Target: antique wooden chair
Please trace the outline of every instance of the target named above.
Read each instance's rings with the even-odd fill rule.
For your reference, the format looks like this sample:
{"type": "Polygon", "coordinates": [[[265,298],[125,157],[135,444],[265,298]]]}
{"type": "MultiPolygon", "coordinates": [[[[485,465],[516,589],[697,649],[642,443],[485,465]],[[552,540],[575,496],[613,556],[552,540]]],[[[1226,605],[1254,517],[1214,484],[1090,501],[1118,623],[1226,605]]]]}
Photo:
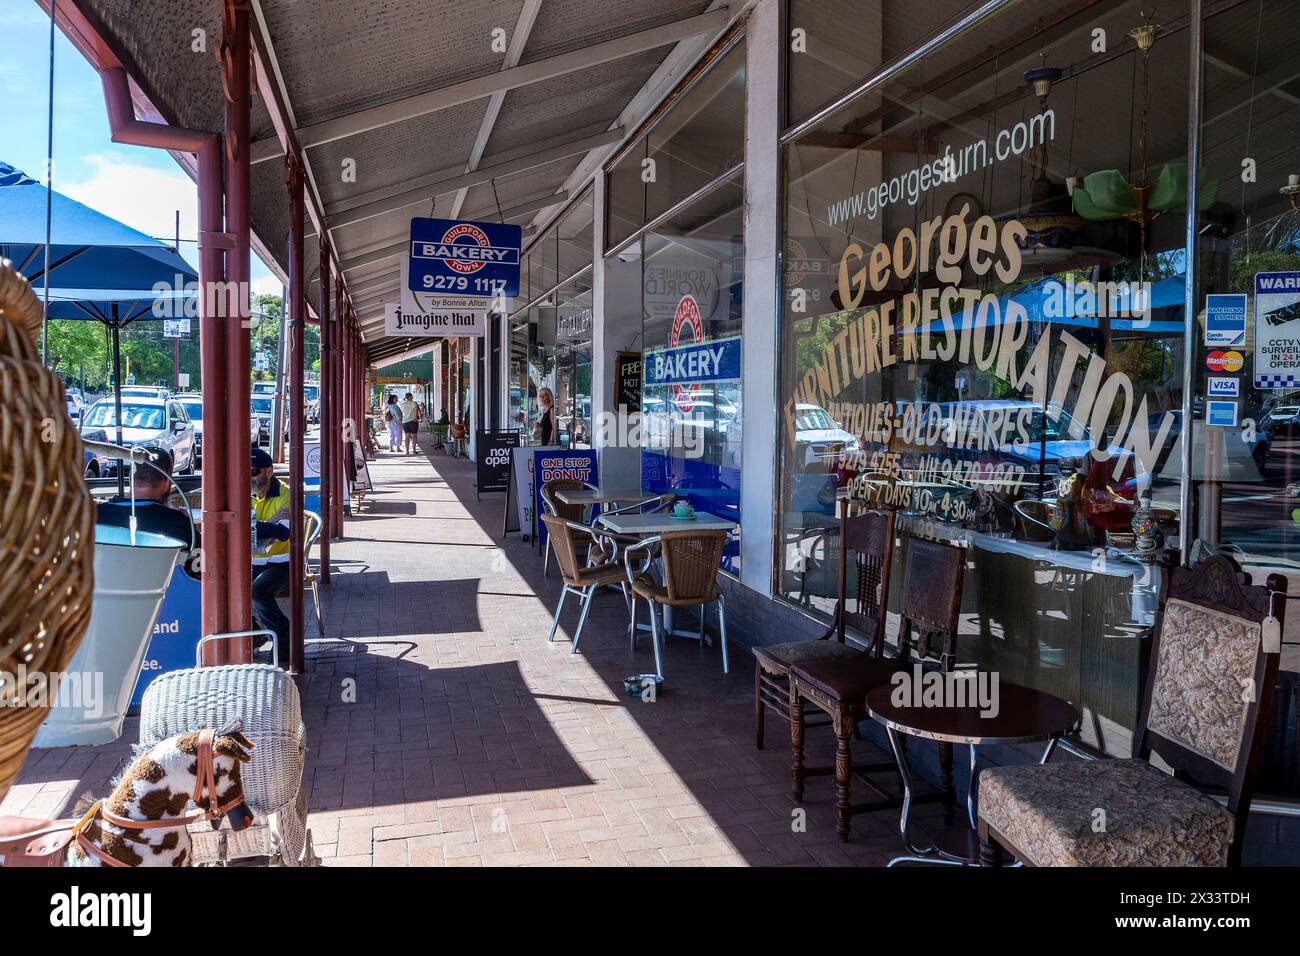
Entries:
{"type": "MultiPolygon", "coordinates": [[[[310,552],[318,540],[322,529],[322,519],[314,512],[305,509],[303,513],[304,555],[304,580],[307,590],[311,595],[318,628],[318,635],[323,638],[325,634],[318,589],[318,574],[310,569],[310,552]]],[[[287,586],[276,597],[286,599],[290,598],[290,591],[287,586]]]]}
{"type": "MultiPolygon", "coordinates": [[[[791,733],[793,797],[799,803],[803,797],[806,776],[834,773],[836,794],[836,830],[841,842],[848,839],[852,814],[898,806],[901,798],[886,794],[867,781],[880,797],[858,805],[850,804],[850,776],[855,772],[866,773],[897,768],[892,759],[854,767],[851,761],[850,743],[859,721],[866,717],[866,697],[871,690],[889,683],[896,672],[909,670],[915,662],[930,662],[949,672],[956,666],[956,644],[966,552],[955,545],[913,537],[908,541],[900,616],[898,657],[883,657],[883,637],[870,652],[851,657],[797,662],[790,669],[789,706],[791,733]],[[805,706],[810,703],[830,717],[836,740],[835,767],[809,768],[804,766],[805,706]]],[[[942,792],[946,817],[951,818],[955,797],[952,778],[952,744],[939,744],[942,792]]]]}
{"type": "Polygon", "coordinates": [[[1086,760],[984,769],[979,780],[978,828],[984,864],[999,865],[1006,850],[1029,866],[1238,866],[1242,843],[1277,675],[1287,582],[1283,575],[1270,574],[1265,587],[1256,587],[1230,557],[1209,556],[1190,569],[1175,567],[1176,555],[1169,553],[1135,736],[1136,758],[1086,760]],[[1152,751],[1174,770],[1172,776],[1148,762],[1152,751]],[[1226,807],[1202,790],[1209,786],[1226,792],[1226,807]]]}
{"type": "Polygon", "coordinates": [[[715,601],[718,608],[721,650],[724,675],[729,672],[724,599],[717,581],[720,562],[729,534],[723,530],[709,531],[684,530],[665,533],[645,539],[624,550],[623,557],[627,579],[631,586],[631,645],[635,649],[637,599],[643,599],[648,603],[657,675],[662,676],[661,652],[662,636],[656,607],[700,607],[700,638],[704,637],[704,608],[715,601]],[[657,582],[648,571],[656,550],[661,563],[663,583],[657,582]],[[644,550],[644,559],[639,569],[633,567],[633,556],[644,550]]]}
{"type": "Polygon", "coordinates": [[[599,540],[604,531],[548,514],[540,517],[548,529],[548,539],[555,552],[563,583],[563,587],[548,637],[548,643],[554,639],[566,597],[571,593],[578,595],[582,603],[579,621],[571,643],[571,653],[575,653],[597,588],[605,584],[620,585],[626,606],[630,602],[624,567],[609,555],[611,551],[610,546],[602,546],[599,540]],[[584,541],[591,546],[591,554],[601,556],[585,564],[578,560],[578,546],[584,541]]]}
{"type": "Polygon", "coordinates": [[[852,628],[863,637],[870,652],[879,658],[882,654],[895,532],[895,512],[873,512],[851,517],[848,501],[842,503],[838,547],[838,593],[833,620],[829,629],[817,639],[755,647],[755,691],[756,747],[763,750],[767,708],[789,723],[789,671],[794,664],[819,660],[846,659],[862,653],[846,643],[846,628],[852,628]],[[850,586],[854,589],[851,599],[847,593],[850,586]]]}

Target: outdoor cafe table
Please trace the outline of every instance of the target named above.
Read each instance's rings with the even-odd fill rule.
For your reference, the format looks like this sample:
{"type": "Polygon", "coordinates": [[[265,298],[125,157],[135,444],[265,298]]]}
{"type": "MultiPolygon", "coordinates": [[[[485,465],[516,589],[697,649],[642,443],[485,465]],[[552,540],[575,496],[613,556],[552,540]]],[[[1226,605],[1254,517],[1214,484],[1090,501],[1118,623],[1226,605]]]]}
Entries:
{"type": "Polygon", "coordinates": [[[650,497],[639,489],[633,489],[629,487],[602,486],[598,488],[564,489],[554,492],[556,498],[568,505],[601,505],[638,501],[650,497]]]}
{"type": "Polygon", "coordinates": [[[1039,763],[1047,763],[1059,738],[1079,726],[1079,712],[1068,702],[1048,693],[1001,680],[992,686],[997,713],[985,717],[977,700],[966,706],[897,706],[892,699],[897,689],[893,684],[876,688],[865,699],[869,715],[884,726],[903,782],[904,793],[899,828],[904,843],[910,855],[894,858],[889,865],[905,861],[977,865],[981,857],[976,829],[977,816],[977,746],[1048,741],[1039,763]],[[909,814],[912,797],[911,776],[906,754],[899,741],[899,734],[970,747],[970,774],[967,797],[968,826],[947,827],[935,833],[932,848],[919,848],[909,835],[909,814]],[[936,851],[941,859],[931,857],[936,851]]]}
{"type": "MultiPolygon", "coordinates": [[[[670,511],[663,512],[614,514],[599,516],[597,522],[615,533],[648,537],[664,533],[687,530],[692,531],[732,530],[737,527],[737,523],[708,513],[696,511],[692,519],[675,519],[670,511]]],[[[665,632],[670,635],[698,640],[703,639],[703,611],[700,616],[701,624],[700,633],[674,629],[674,608],[666,605],[663,609],[665,632]]],[[[648,625],[638,625],[638,630],[652,630],[648,625]]]]}

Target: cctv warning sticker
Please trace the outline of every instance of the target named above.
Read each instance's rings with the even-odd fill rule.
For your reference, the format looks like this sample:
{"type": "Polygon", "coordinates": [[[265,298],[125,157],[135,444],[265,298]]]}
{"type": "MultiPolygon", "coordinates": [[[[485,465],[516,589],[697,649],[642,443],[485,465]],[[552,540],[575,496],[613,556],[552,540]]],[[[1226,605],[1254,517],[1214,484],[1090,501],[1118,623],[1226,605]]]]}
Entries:
{"type": "Polygon", "coordinates": [[[1253,384],[1256,389],[1282,389],[1300,386],[1300,272],[1264,272],[1255,275],[1255,303],[1253,384]]]}

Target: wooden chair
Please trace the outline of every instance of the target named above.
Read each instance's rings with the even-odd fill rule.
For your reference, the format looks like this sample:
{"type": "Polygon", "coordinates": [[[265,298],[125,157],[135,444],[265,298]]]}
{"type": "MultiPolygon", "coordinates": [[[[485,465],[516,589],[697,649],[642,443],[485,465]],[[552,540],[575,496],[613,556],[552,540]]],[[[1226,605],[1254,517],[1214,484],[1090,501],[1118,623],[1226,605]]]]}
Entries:
{"type": "MultiPolygon", "coordinates": [[[[309,560],[311,550],[319,538],[322,527],[322,519],[314,512],[305,509],[303,513],[304,547],[304,580],[312,598],[318,627],[318,635],[323,638],[325,633],[318,591],[318,574],[311,570],[309,560]]],[[[287,588],[277,595],[278,598],[289,598],[291,592],[287,588]]]]}
{"type": "Polygon", "coordinates": [[[882,655],[895,532],[895,512],[870,513],[849,517],[849,502],[843,502],[841,509],[838,548],[838,595],[833,620],[829,629],[817,639],[755,647],[755,694],[756,748],[763,749],[767,708],[789,723],[789,671],[794,664],[820,660],[847,659],[862,653],[845,642],[847,626],[864,636],[871,653],[878,657],[882,655]],[[854,594],[849,600],[850,575],[854,594]],[[853,552],[851,569],[849,552],[853,552]]]}
{"type": "MultiPolygon", "coordinates": [[[[832,773],[832,768],[808,768],[804,766],[805,706],[810,703],[830,717],[836,740],[835,778],[837,835],[842,842],[848,839],[852,814],[899,805],[899,798],[878,791],[880,798],[856,806],[849,803],[851,773],[897,769],[892,760],[853,767],[849,745],[859,721],[866,718],[866,695],[875,688],[889,683],[896,672],[910,670],[914,663],[928,661],[949,672],[956,666],[956,642],[966,554],[963,548],[933,540],[913,538],[908,543],[900,619],[898,657],[883,657],[883,639],[866,655],[795,663],[790,670],[789,704],[791,733],[793,796],[801,803],[807,775],[832,773]]],[[[939,744],[942,792],[946,818],[951,818],[955,797],[952,778],[952,744],[939,744]]]]}
{"type": "Polygon", "coordinates": [[[580,618],[571,643],[571,653],[575,653],[597,588],[602,585],[617,584],[621,586],[625,603],[630,602],[624,567],[611,557],[583,564],[578,558],[578,547],[584,538],[603,555],[607,553],[597,540],[604,532],[576,522],[567,520],[554,515],[542,515],[542,521],[547,525],[549,542],[554,548],[563,583],[563,587],[548,637],[548,643],[554,639],[565,599],[570,592],[578,595],[582,603],[580,618]]]}
{"type": "Polygon", "coordinates": [[[1134,744],[1136,758],[1085,760],[985,769],[979,778],[978,828],[984,864],[1000,865],[1005,851],[1032,866],[1237,866],[1276,682],[1287,585],[1284,575],[1270,574],[1265,587],[1254,587],[1236,563],[1222,554],[1204,559],[1191,569],[1175,567],[1176,554],[1168,553],[1134,744]],[[1153,751],[1174,770],[1172,776],[1148,762],[1153,751]],[[1208,786],[1227,792],[1226,807],[1203,791],[1208,786]]]}
{"type": "Polygon", "coordinates": [[[682,530],[647,538],[625,549],[623,556],[627,579],[631,586],[631,615],[630,642],[634,651],[636,638],[636,608],[638,597],[648,603],[657,675],[662,676],[660,627],[655,607],[700,607],[700,635],[703,640],[705,605],[716,602],[718,607],[721,648],[724,675],[729,672],[724,599],[717,582],[718,569],[729,534],[725,531],[702,531],[682,530]],[[656,549],[661,561],[663,584],[659,584],[648,572],[656,549]],[[639,569],[633,567],[633,555],[645,551],[644,561],[639,569]]]}

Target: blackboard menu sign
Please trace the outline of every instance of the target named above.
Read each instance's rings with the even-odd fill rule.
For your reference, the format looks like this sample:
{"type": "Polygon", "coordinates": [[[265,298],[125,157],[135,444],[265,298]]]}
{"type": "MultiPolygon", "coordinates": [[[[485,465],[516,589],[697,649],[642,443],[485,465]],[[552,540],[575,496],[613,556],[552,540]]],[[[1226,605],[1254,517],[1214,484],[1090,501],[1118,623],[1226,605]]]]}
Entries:
{"type": "Polygon", "coordinates": [[[508,490],[512,449],[520,445],[520,432],[516,428],[505,430],[478,430],[476,437],[477,465],[477,496],[485,492],[504,492],[508,490]]]}
{"type": "Polygon", "coordinates": [[[641,411],[643,358],[640,352],[625,352],[618,354],[615,366],[615,406],[625,406],[628,413],[641,411]]]}

